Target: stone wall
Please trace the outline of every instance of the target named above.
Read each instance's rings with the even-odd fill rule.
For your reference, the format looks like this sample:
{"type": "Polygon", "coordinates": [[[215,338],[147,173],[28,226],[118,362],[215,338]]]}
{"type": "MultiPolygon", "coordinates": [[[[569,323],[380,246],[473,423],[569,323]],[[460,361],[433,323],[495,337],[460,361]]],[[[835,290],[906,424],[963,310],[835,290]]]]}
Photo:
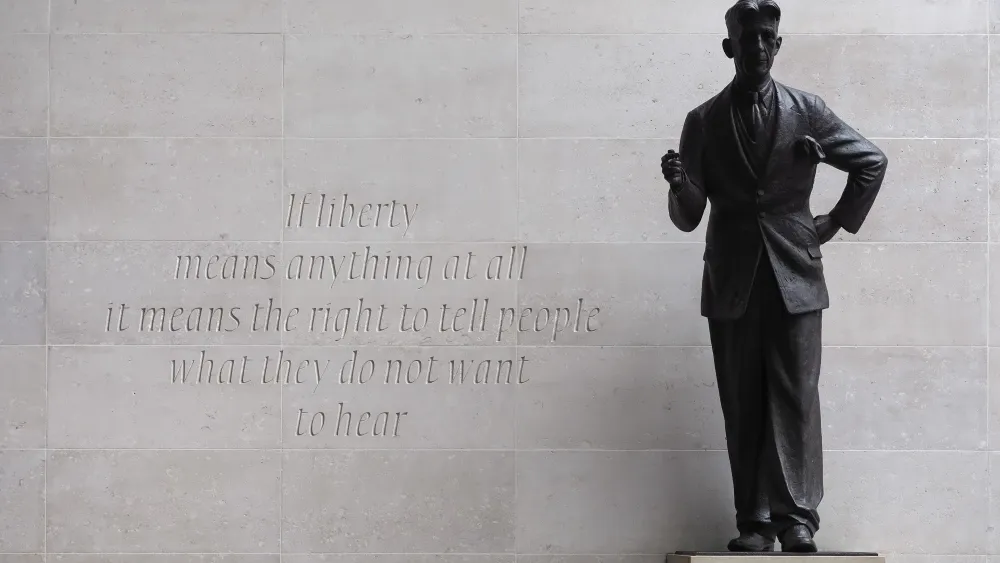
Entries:
{"type": "MultiPolygon", "coordinates": [[[[685,113],[723,87],[733,72],[720,47],[729,0],[0,0],[0,349],[0,554],[4,563],[655,563],[670,550],[721,548],[733,532],[730,481],[705,320],[698,315],[704,225],[687,235],[671,226],[658,159],[676,144],[685,113]]],[[[991,239],[1000,236],[991,172],[1000,88],[991,88],[1000,8],[981,0],[785,0],[776,79],[821,95],[837,113],[884,149],[892,161],[882,194],[859,235],[842,234],[823,249],[833,305],[826,314],[823,396],[827,491],[822,507],[821,548],[883,550],[897,563],[984,563],[998,549],[990,462],[999,461],[996,339],[1000,316],[990,310],[991,239]]],[[[815,213],[827,212],[843,189],[844,174],[824,168],[813,203],[815,213]]]]}

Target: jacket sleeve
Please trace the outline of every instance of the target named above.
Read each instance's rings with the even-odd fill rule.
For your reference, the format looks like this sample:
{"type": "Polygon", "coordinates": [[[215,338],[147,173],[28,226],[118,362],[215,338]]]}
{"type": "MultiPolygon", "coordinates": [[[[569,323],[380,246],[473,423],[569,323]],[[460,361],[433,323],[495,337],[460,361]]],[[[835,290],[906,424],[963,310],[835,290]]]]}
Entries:
{"type": "Polygon", "coordinates": [[[826,163],[848,174],[846,186],[839,200],[829,214],[839,225],[851,234],[855,234],[859,231],[871,208],[881,187],[887,170],[888,160],[881,150],[843,121],[830,110],[822,99],[816,96],[810,119],[815,138],[826,154],[826,163]]]}
{"type": "Polygon", "coordinates": [[[692,232],[701,221],[707,204],[707,198],[704,188],[702,169],[702,157],[704,134],[701,121],[692,110],[687,116],[682,130],[679,147],[679,152],[685,175],[685,182],[676,188],[670,186],[668,200],[668,210],[670,218],[676,227],[685,232],[692,232]]]}

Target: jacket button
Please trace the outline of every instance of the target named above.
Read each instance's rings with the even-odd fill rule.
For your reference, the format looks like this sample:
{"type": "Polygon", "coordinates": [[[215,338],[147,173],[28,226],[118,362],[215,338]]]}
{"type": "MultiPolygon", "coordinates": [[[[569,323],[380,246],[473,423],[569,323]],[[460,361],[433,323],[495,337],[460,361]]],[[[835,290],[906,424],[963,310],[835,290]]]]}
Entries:
{"type": "Polygon", "coordinates": [[[764,191],[762,189],[758,189],[756,193],[757,193],[758,196],[762,196],[764,195],[764,191]]]}

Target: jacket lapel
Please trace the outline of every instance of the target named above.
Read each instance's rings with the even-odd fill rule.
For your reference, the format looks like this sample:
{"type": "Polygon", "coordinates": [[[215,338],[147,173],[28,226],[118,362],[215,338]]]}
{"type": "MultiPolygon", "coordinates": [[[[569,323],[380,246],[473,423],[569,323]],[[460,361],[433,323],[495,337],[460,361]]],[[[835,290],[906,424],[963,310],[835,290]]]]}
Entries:
{"type": "Polygon", "coordinates": [[[775,117],[774,126],[776,130],[772,136],[771,143],[762,178],[766,181],[775,167],[779,167],[786,164],[789,158],[793,156],[794,143],[798,124],[797,113],[792,106],[791,97],[783,85],[774,80],[775,94],[775,117]]]}
{"type": "Polygon", "coordinates": [[[732,155],[733,162],[743,168],[748,175],[756,181],[757,176],[739,140],[732,101],[731,83],[721,93],[713,107],[713,114],[711,130],[719,132],[720,154],[725,155],[732,155]]]}

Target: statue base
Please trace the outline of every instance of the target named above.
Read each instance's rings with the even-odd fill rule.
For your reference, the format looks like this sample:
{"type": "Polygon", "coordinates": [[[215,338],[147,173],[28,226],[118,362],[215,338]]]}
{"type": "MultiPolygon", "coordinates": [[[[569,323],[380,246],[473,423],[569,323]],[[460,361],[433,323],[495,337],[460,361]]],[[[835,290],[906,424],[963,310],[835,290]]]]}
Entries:
{"type": "Polygon", "coordinates": [[[824,552],[808,553],[764,552],[713,552],[679,551],[666,556],[666,563],[886,563],[885,557],[873,552],[824,552]]]}

